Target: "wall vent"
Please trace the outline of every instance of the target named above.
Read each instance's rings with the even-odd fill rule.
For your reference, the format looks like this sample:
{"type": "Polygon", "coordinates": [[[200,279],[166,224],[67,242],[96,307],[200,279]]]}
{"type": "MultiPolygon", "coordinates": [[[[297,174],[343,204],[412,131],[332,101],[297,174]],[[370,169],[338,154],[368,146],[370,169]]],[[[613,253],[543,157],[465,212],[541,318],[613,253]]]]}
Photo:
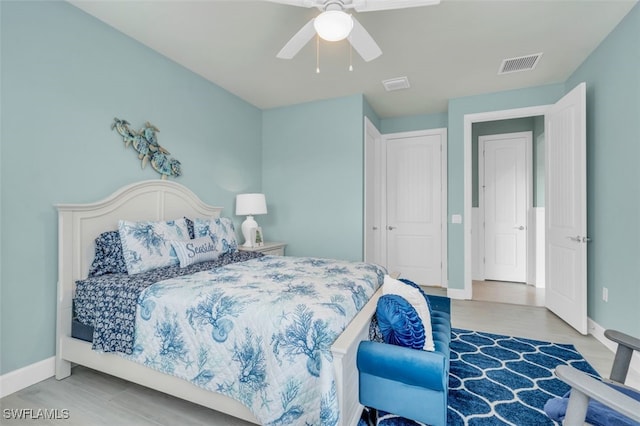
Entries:
{"type": "Polygon", "coordinates": [[[529,71],[534,69],[538,63],[543,53],[538,53],[529,55],[506,59],[503,60],[498,72],[498,74],[505,74],[515,72],[525,71],[529,71]]]}
{"type": "Polygon", "coordinates": [[[408,89],[410,87],[408,79],[405,75],[404,77],[393,78],[382,81],[382,83],[386,91],[392,91],[404,89],[408,89]]]}

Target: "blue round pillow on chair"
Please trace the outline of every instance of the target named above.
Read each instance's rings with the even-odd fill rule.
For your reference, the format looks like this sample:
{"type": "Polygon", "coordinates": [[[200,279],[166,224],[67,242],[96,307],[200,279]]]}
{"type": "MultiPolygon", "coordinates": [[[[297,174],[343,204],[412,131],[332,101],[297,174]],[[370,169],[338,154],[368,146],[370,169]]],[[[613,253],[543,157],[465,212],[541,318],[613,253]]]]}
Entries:
{"type": "Polygon", "coordinates": [[[380,297],[377,304],[376,314],[380,331],[383,336],[385,343],[422,350],[425,342],[425,330],[421,320],[413,306],[405,299],[398,295],[388,294],[380,297]]]}

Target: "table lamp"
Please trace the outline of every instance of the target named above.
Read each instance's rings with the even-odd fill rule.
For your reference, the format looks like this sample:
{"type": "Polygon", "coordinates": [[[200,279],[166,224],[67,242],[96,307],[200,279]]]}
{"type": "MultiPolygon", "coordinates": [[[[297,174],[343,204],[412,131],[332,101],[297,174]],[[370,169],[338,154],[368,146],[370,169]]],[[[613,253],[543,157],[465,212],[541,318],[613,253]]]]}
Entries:
{"type": "Polygon", "coordinates": [[[249,193],[247,194],[238,194],[236,197],[236,215],[248,215],[241,226],[242,233],[245,241],[243,245],[245,247],[253,247],[255,243],[252,239],[252,231],[259,227],[253,217],[254,215],[267,214],[267,209],[265,195],[258,193],[249,193]]]}

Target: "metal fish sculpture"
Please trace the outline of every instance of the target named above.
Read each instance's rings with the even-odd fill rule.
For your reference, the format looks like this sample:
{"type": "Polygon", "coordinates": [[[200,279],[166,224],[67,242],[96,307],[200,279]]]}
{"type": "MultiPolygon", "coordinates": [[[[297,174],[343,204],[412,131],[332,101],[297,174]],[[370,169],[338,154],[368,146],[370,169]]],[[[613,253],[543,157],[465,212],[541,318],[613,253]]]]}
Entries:
{"type": "Polygon", "coordinates": [[[166,179],[171,176],[177,177],[182,175],[181,164],[177,159],[170,157],[170,153],[158,143],[156,134],[160,130],[150,122],[146,122],[143,128],[139,131],[131,130],[129,122],[120,119],[116,117],[111,127],[112,130],[116,130],[122,137],[126,147],[132,146],[138,154],[138,157],[141,161],[141,167],[144,169],[148,162],[160,175],[162,179],[166,179]]]}

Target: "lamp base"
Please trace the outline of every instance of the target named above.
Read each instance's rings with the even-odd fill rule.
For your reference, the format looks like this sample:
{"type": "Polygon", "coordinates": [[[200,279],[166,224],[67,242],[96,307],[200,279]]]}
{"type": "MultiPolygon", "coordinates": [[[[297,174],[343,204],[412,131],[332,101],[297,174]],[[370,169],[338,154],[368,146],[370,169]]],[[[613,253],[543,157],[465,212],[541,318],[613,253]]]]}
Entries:
{"type": "Polygon", "coordinates": [[[252,215],[248,215],[246,219],[243,222],[241,226],[241,230],[245,241],[243,246],[248,248],[252,248],[256,245],[252,238],[252,231],[259,227],[252,215]]]}

